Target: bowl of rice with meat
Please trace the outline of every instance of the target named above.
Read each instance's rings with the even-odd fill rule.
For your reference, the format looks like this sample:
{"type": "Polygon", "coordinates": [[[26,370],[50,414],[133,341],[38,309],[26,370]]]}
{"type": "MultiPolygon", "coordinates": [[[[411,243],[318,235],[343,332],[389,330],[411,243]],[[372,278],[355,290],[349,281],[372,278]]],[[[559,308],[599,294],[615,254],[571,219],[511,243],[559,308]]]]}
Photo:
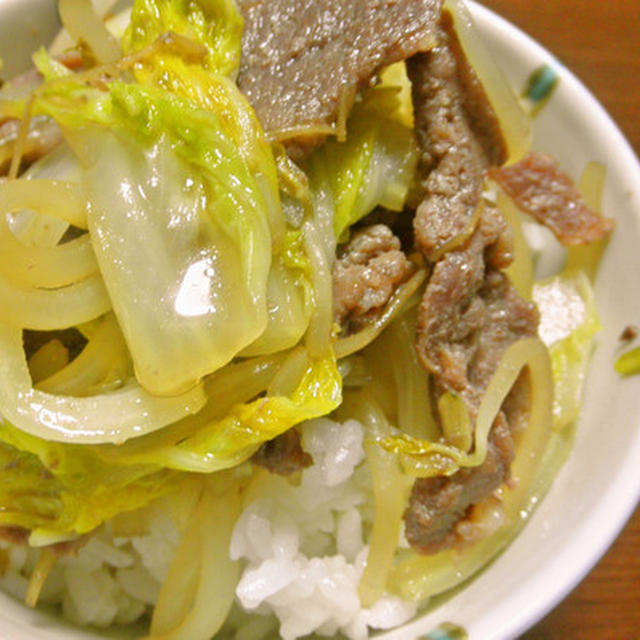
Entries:
{"type": "Polygon", "coordinates": [[[535,42],[485,8],[459,0],[353,0],[58,0],[0,1],[0,209],[0,636],[43,639],[262,640],[274,638],[505,639],[523,632],[568,593],[607,549],[640,497],[637,351],[621,352],[619,334],[640,317],[640,300],[618,274],[640,272],[640,166],[620,132],[586,89],[535,42]]]}

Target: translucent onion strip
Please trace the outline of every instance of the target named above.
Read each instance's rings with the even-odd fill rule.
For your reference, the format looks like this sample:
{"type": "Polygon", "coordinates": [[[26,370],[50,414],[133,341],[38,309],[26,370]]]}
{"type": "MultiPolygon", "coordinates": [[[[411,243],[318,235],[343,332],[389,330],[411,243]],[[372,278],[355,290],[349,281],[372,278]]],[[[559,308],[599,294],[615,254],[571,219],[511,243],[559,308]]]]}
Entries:
{"type": "MultiPolygon", "coordinates": [[[[567,270],[580,269],[584,271],[592,282],[594,282],[603,253],[609,241],[609,234],[604,238],[586,245],[573,246],[567,249],[567,270]]],[[[593,210],[600,213],[602,208],[602,200],[606,177],[606,167],[600,163],[592,161],[586,165],[579,181],[578,187],[587,205],[593,210]]]]}
{"type": "Polygon", "coordinates": [[[53,288],[65,286],[84,279],[96,273],[98,268],[94,253],[88,235],[81,236],[61,245],[53,247],[28,247],[21,243],[10,230],[4,218],[0,217],[0,271],[9,278],[22,284],[40,288],[53,288]]]}
{"type": "Polygon", "coordinates": [[[149,395],[135,383],[111,394],[85,398],[52,395],[33,389],[24,354],[21,329],[0,325],[0,413],[15,426],[28,433],[51,441],[83,443],[121,443],[128,439],[159,429],[199,410],[206,400],[201,385],[184,394],[170,398],[159,398],[149,395]]]}
{"type": "Polygon", "coordinates": [[[168,575],[163,585],[152,619],[149,640],[184,640],[213,637],[223,625],[234,599],[236,586],[240,576],[240,563],[230,559],[228,551],[234,525],[240,513],[241,503],[237,483],[223,492],[216,485],[225,484],[214,477],[214,481],[205,489],[174,559],[168,575]]]}
{"type": "Polygon", "coordinates": [[[524,367],[528,367],[531,378],[532,397],[529,424],[519,444],[521,455],[514,464],[514,477],[518,461],[542,450],[547,440],[552,421],[553,380],[548,350],[539,338],[527,338],[515,342],[507,348],[488,385],[479,408],[475,425],[474,448],[471,453],[462,452],[458,448],[438,442],[423,441],[405,436],[380,440],[381,446],[400,454],[406,471],[417,476],[434,476],[443,472],[452,473],[459,467],[479,466],[485,459],[490,429],[504,401],[524,367]]]}
{"type": "Polygon", "coordinates": [[[375,445],[376,439],[389,435],[390,427],[382,411],[366,393],[354,402],[359,404],[358,416],[368,430],[364,445],[366,455],[372,476],[375,505],[374,523],[369,542],[369,550],[366,566],[359,585],[359,594],[363,607],[370,606],[382,596],[386,589],[388,575],[393,563],[402,524],[402,517],[405,510],[410,489],[413,479],[403,474],[400,470],[396,456],[375,445]]]}
{"type": "Polygon", "coordinates": [[[52,375],[67,365],[69,361],[69,351],[59,339],[55,338],[50,340],[39,348],[29,359],[28,364],[32,379],[35,383],[52,375]]]}
{"type": "Polygon", "coordinates": [[[77,41],[82,41],[88,44],[99,63],[106,63],[114,61],[120,58],[122,54],[119,44],[106,27],[95,11],[90,0],[59,0],[58,8],[62,23],[71,36],[77,41]]]}
{"type": "Polygon", "coordinates": [[[59,289],[41,289],[19,286],[9,281],[4,274],[0,274],[0,320],[14,327],[43,331],[67,328],[97,318],[111,309],[111,303],[101,277],[97,274],[82,281],[59,289]]]}
{"type": "Polygon", "coordinates": [[[59,218],[81,229],[87,229],[86,212],[86,201],[79,183],[45,179],[33,179],[27,180],[19,179],[0,183],[0,208],[3,213],[25,209],[59,218]]]}
{"type": "Polygon", "coordinates": [[[367,370],[371,375],[370,389],[377,402],[382,408],[388,418],[401,432],[413,437],[431,441],[438,441],[442,435],[440,427],[435,422],[431,398],[429,375],[419,362],[414,344],[417,309],[412,308],[392,323],[375,342],[368,347],[364,356],[367,370]],[[391,359],[388,354],[394,354],[391,359]]]}
{"type": "Polygon", "coordinates": [[[78,396],[89,395],[93,387],[106,379],[115,369],[119,369],[122,375],[127,371],[127,351],[125,342],[113,315],[109,313],[101,322],[97,330],[80,354],[68,365],[35,385],[38,390],[53,394],[78,396]]]}
{"type": "MultiPolygon", "coordinates": [[[[54,216],[36,212],[37,210],[21,210],[11,216],[11,230],[21,243],[30,246],[54,247],[59,243],[70,226],[68,221],[54,216]]],[[[50,180],[79,183],[80,177],[80,168],[74,154],[66,143],[62,143],[50,153],[42,157],[29,167],[20,180],[16,181],[8,188],[15,191],[20,189],[29,190],[29,186],[24,184],[28,180],[50,180]]],[[[17,193],[17,204],[30,203],[22,198],[30,196],[17,193]]],[[[79,210],[77,217],[76,224],[84,220],[83,210],[79,210]]],[[[81,198],[77,197],[78,206],[82,207],[81,198]]],[[[76,184],[76,189],[79,195],[80,184],[76,184]]],[[[33,184],[40,185],[46,185],[40,182],[33,184]]],[[[0,192],[5,188],[0,185],[0,192]]],[[[39,202],[39,207],[44,206],[39,202]]],[[[0,211],[5,211],[0,206],[0,211]]],[[[36,195],[31,191],[32,196],[36,195]]]]}
{"type": "Polygon", "coordinates": [[[531,300],[532,290],[534,279],[534,264],[532,251],[525,236],[522,224],[523,215],[509,196],[496,184],[491,181],[490,185],[496,189],[498,209],[510,226],[513,237],[513,261],[504,270],[518,293],[524,299],[531,300]]]}
{"type": "Polygon", "coordinates": [[[457,36],[467,58],[481,81],[500,124],[507,147],[508,163],[521,159],[529,149],[531,140],[531,129],[530,120],[522,108],[515,93],[490,53],[486,45],[475,28],[469,11],[462,0],[446,0],[443,8],[450,11],[457,36]]]}
{"type": "MultiPolygon", "coordinates": [[[[114,22],[119,26],[121,14],[126,14],[127,24],[130,11],[123,11],[110,18],[113,9],[118,0],[93,0],[93,5],[95,13],[104,20],[107,20],[106,24],[110,31],[114,31],[114,22]]],[[[57,34],[49,48],[49,53],[53,56],[58,56],[73,47],[75,43],[67,30],[63,28],[57,34]]],[[[122,31],[123,27],[115,30],[122,31]]]]}
{"type": "Polygon", "coordinates": [[[26,605],[33,608],[37,605],[39,597],[45,582],[52,569],[53,569],[59,557],[54,550],[48,547],[45,547],[40,550],[40,555],[31,575],[25,601],[26,605]]]}
{"type": "Polygon", "coordinates": [[[305,348],[300,347],[291,351],[271,382],[267,390],[267,396],[287,396],[293,393],[305,371],[310,365],[311,361],[305,348]]]}
{"type": "Polygon", "coordinates": [[[13,150],[13,154],[7,176],[10,182],[17,178],[22,161],[26,148],[31,121],[33,100],[33,94],[26,101],[13,150]]]}

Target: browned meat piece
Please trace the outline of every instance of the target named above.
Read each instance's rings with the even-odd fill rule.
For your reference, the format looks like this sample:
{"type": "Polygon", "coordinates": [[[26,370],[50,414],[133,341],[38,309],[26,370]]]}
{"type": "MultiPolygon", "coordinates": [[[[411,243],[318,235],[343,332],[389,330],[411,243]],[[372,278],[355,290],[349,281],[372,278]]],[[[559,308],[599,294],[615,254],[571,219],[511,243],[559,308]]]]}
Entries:
{"type": "Polygon", "coordinates": [[[409,279],[414,269],[412,264],[401,250],[400,242],[386,225],[376,224],[357,232],[343,249],[341,257],[334,263],[333,278],[334,320],[343,327],[347,322],[362,320],[384,307],[399,285],[409,279]]]}
{"type": "MultiPolygon", "coordinates": [[[[426,369],[432,373],[436,392],[454,391],[464,399],[473,423],[484,392],[506,348],[517,339],[536,335],[539,314],[534,306],[520,298],[506,276],[496,268],[506,261],[504,253],[495,249],[502,246],[505,224],[498,212],[486,208],[474,233],[464,246],[448,253],[436,265],[429,282],[419,311],[416,349],[426,369]]],[[[470,506],[486,498],[508,478],[513,453],[512,430],[521,427],[522,416],[527,410],[527,394],[524,388],[508,405],[508,410],[499,414],[490,432],[487,459],[479,468],[461,470],[449,477],[416,480],[406,514],[407,538],[414,547],[424,553],[431,553],[449,546],[458,539],[457,528],[464,519],[470,506]]]]}
{"type": "MultiPolygon", "coordinates": [[[[495,114],[453,31],[449,15],[444,15],[438,32],[439,42],[431,51],[414,56],[407,64],[411,81],[417,137],[421,152],[419,168],[424,198],[413,219],[416,244],[435,265],[419,310],[416,347],[420,360],[433,377],[435,394],[453,390],[464,400],[474,423],[482,396],[506,348],[516,339],[536,334],[538,319],[536,308],[520,298],[501,270],[512,261],[512,240],[509,229],[499,213],[488,204],[480,205],[484,178],[489,167],[505,162],[506,148],[495,114]]],[[[528,409],[528,388],[523,381],[496,418],[489,435],[488,452],[484,463],[476,468],[462,469],[451,476],[417,479],[405,515],[407,539],[422,553],[432,553],[464,541],[463,528],[472,506],[483,501],[507,480],[514,453],[513,434],[523,426],[528,409]]]]}
{"type": "Polygon", "coordinates": [[[414,228],[417,245],[428,259],[437,260],[446,251],[463,242],[472,232],[476,222],[474,217],[481,194],[485,172],[490,165],[504,162],[505,146],[494,112],[473,70],[465,58],[452,28],[449,15],[445,13],[438,33],[439,41],[437,46],[429,52],[416,55],[407,62],[408,72],[412,85],[416,133],[421,153],[419,169],[422,176],[422,187],[426,195],[416,212],[414,228]]]}
{"type": "Polygon", "coordinates": [[[447,253],[435,266],[420,307],[417,330],[417,350],[424,367],[435,375],[441,391],[450,390],[462,395],[468,405],[475,405],[477,397],[482,396],[484,377],[491,374],[503,350],[513,339],[509,332],[511,325],[520,333],[520,320],[524,319],[525,333],[536,333],[537,315],[533,306],[520,300],[504,275],[494,267],[504,265],[504,254],[495,252],[495,247],[501,245],[507,227],[503,218],[495,209],[487,208],[470,240],[458,250],[447,253]],[[496,340],[504,340],[506,344],[485,344],[485,339],[492,338],[494,333],[496,340]],[[486,261],[489,257],[492,261],[487,266],[486,261]],[[475,376],[470,384],[469,375],[475,376]],[[497,352],[490,358],[492,350],[497,352]]]}
{"type": "Polygon", "coordinates": [[[442,476],[418,479],[414,484],[405,520],[406,537],[414,548],[425,554],[433,553],[449,548],[462,541],[463,535],[458,532],[457,528],[464,520],[471,506],[486,498],[508,478],[510,465],[514,457],[513,441],[509,427],[502,413],[494,424],[490,436],[487,453],[484,463],[476,468],[464,468],[450,477],[442,476]]]}
{"type": "Polygon", "coordinates": [[[560,169],[552,158],[542,153],[536,152],[528,155],[518,163],[491,171],[491,177],[496,180],[514,201],[519,208],[549,228],[563,245],[567,246],[588,243],[601,239],[614,229],[614,220],[602,217],[588,207],[570,177],[560,169]]]}
{"type": "MultiPolygon", "coordinates": [[[[324,0],[239,0],[238,4],[245,20],[238,85],[250,101],[265,129],[282,139],[303,136],[306,127],[340,126],[357,90],[370,82],[380,68],[430,48],[434,43],[434,27],[440,15],[441,0],[324,0]]],[[[318,135],[313,135],[309,143],[318,142],[318,135]]]]}
{"type": "Polygon", "coordinates": [[[251,459],[254,464],[261,466],[273,473],[284,475],[290,475],[310,466],[313,462],[311,455],[303,450],[299,432],[293,428],[271,440],[266,442],[258,449],[251,459]]]}

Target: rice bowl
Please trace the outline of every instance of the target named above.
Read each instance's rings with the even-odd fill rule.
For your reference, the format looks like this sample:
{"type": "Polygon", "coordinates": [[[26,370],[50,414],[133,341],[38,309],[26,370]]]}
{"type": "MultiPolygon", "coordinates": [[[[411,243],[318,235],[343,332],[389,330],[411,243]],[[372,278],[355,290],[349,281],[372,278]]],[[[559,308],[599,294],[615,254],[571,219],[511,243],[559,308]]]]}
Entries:
{"type": "MultiPolygon", "coordinates": [[[[597,159],[609,167],[604,209],[616,213],[618,227],[600,272],[597,290],[600,311],[605,331],[601,333],[587,388],[583,414],[572,453],[549,494],[518,538],[489,568],[448,601],[434,608],[408,625],[380,637],[407,638],[425,634],[447,620],[467,629],[471,638],[509,638],[524,630],[567,593],[605,550],[636,504],[640,490],[637,468],[640,461],[640,439],[628,416],[636,414],[635,381],[618,382],[612,364],[620,328],[638,316],[638,302],[623,294],[624,286],[614,275],[639,266],[632,247],[637,238],[640,176],[634,156],[612,123],[595,102],[566,70],[559,68],[560,86],[535,123],[535,147],[552,153],[576,176],[587,160],[597,159]],[[604,423],[612,426],[604,455],[598,433],[604,423]],[[606,388],[607,407],[600,401],[606,388]]],[[[489,12],[474,5],[474,19],[516,88],[521,86],[532,70],[553,59],[519,32],[489,12]]],[[[78,631],[72,631],[7,599],[0,628],[13,637],[34,637],[34,626],[42,638],[71,637],[101,637],[78,631]]]]}

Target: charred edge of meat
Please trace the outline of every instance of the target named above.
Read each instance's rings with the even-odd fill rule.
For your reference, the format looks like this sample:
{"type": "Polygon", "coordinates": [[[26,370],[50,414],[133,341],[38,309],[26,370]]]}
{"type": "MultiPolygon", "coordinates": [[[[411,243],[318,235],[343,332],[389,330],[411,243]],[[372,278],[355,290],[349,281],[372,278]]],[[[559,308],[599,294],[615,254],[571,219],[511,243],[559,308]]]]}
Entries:
{"type": "Polygon", "coordinates": [[[292,428],[273,439],[264,443],[251,458],[252,463],[262,467],[273,473],[285,476],[291,475],[305,469],[313,464],[311,455],[303,449],[298,429],[292,428]]]}

